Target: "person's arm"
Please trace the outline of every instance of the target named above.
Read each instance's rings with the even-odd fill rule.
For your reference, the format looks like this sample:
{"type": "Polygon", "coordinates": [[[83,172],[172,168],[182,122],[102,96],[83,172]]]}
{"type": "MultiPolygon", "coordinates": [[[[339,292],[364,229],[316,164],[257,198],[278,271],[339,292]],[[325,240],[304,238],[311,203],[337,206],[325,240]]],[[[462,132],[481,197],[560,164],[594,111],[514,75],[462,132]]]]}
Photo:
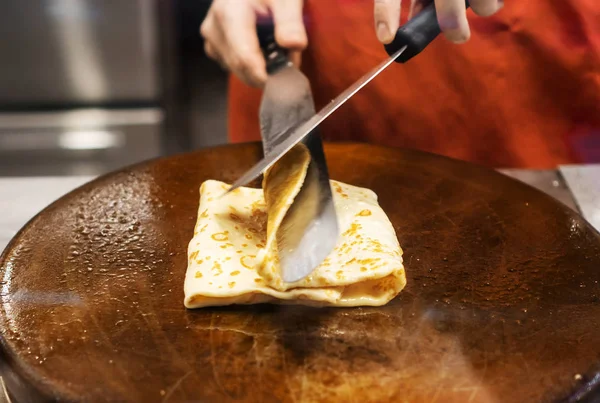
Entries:
{"type": "MultiPolygon", "coordinates": [[[[200,28],[201,34],[205,40],[205,50],[208,55],[249,85],[261,87],[267,78],[265,64],[260,48],[256,32],[257,16],[272,16],[275,27],[275,39],[279,45],[290,50],[291,58],[296,64],[300,63],[301,52],[308,44],[307,37],[302,17],[303,0],[214,0],[208,13],[200,28]]],[[[450,41],[460,43],[467,41],[470,35],[466,14],[465,0],[434,0],[441,30],[450,41]]],[[[401,0],[374,0],[375,31],[378,38],[384,44],[391,42],[399,26],[401,0]]],[[[483,16],[491,15],[502,7],[504,0],[469,0],[470,5],[476,14],[483,16]]],[[[429,0],[412,0],[411,14],[417,14],[429,0]]]]}

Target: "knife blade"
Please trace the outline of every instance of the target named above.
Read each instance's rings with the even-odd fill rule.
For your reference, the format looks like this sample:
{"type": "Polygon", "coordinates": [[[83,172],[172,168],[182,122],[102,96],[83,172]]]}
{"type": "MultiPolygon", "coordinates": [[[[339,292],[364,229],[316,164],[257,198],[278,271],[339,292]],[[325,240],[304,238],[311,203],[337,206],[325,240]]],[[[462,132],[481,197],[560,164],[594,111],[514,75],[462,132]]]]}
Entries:
{"type": "MultiPolygon", "coordinates": [[[[279,137],[281,140],[271,148],[268,154],[233,183],[230,191],[246,184],[255,179],[276,162],[288,151],[305,137],[330,115],[395,61],[405,63],[426,48],[441,32],[437,19],[435,4],[432,2],[413,18],[405,24],[399,28],[393,41],[388,45],[384,45],[389,57],[360,78],[317,113],[295,128],[282,129],[283,131],[279,137]]],[[[469,6],[468,1],[465,6],[469,6]]]]}
{"type": "MultiPolygon", "coordinates": [[[[282,277],[285,282],[292,283],[300,280],[310,274],[331,253],[337,241],[338,233],[337,219],[321,137],[316,130],[302,140],[309,152],[311,158],[304,183],[285,216],[277,232],[277,245],[282,277]]],[[[285,132],[316,114],[309,80],[289,61],[286,50],[279,47],[274,40],[272,28],[263,22],[258,28],[259,39],[265,56],[268,76],[261,100],[259,116],[264,155],[269,156],[285,137],[285,132]]]]}

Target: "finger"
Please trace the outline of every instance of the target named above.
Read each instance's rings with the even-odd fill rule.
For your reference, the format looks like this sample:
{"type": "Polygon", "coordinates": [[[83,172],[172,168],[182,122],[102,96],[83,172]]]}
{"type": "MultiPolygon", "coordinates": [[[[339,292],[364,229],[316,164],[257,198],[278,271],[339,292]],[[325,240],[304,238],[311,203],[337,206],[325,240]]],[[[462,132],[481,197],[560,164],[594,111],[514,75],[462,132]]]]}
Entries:
{"type": "Polygon", "coordinates": [[[376,33],[378,40],[385,44],[392,42],[398,29],[400,20],[400,12],[401,0],[374,0],[374,14],[376,33]]]}
{"type": "Polygon", "coordinates": [[[204,44],[204,50],[206,55],[210,58],[214,60],[215,60],[218,58],[218,54],[213,46],[207,41],[205,41],[204,44]]]}
{"type": "Polygon", "coordinates": [[[303,8],[303,0],[272,0],[271,9],[275,26],[275,40],[282,48],[302,50],[306,47],[308,42],[302,14],[303,8]]]}
{"type": "Polygon", "coordinates": [[[503,7],[503,0],[470,0],[470,5],[473,10],[477,15],[485,17],[489,16],[497,12],[501,8],[503,7]]]}
{"type": "Polygon", "coordinates": [[[225,70],[229,70],[227,64],[226,64],[221,56],[216,50],[210,43],[211,42],[206,41],[204,45],[204,50],[207,56],[212,59],[216,62],[225,70]]]}
{"type": "Polygon", "coordinates": [[[199,31],[202,38],[206,40],[209,35],[213,25],[213,16],[210,10],[209,11],[207,15],[201,24],[200,27],[199,31]]]}
{"type": "Polygon", "coordinates": [[[301,66],[302,56],[302,52],[300,51],[293,51],[289,53],[289,57],[292,63],[298,68],[301,66]]]}
{"type": "Polygon", "coordinates": [[[233,0],[227,1],[221,1],[219,9],[215,9],[216,25],[219,31],[218,40],[211,42],[231,71],[243,81],[252,86],[259,87],[263,85],[267,78],[265,62],[259,44],[256,32],[256,11],[246,3],[233,0]]]}
{"type": "Polygon", "coordinates": [[[218,51],[219,46],[214,44],[222,43],[223,39],[220,34],[219,30],[215,26],[215,19],[214,14],[211,9],[202,23],[200,27],[200,34],[204,41],[204,50],[206,55],[217,62],[223,67],[224,62],[221,56],[218,51]]]}
{"type": "Polygon", "coordinates": [[[470,31],[466,15],[466,8],[464,0],[435,0],[438,22],[442,31],[445,35],[447,39],[455,43],[464,43],[470,38],[470,31]]]}
{"type": "Polygon", "coordinates": [[[202,23],[200,27],[200,33],[204,41],[204,50],[206,55],[210,58],[217,62],[223,69],[227,70],[227,67],[221,56],[218,51],[218,46],[213,45],[211,42],[215,41],[218,43],[224,41],[220,37],[219,31],[215,28],[214,19],[214,15],[209,11],[208,15],[202,23]]]}
{"type": "Polygon", "coordinates": [[[425,6],[432,2],[433,1],[425,0],[411,0],[411,5],[408,16],[408,19],[410,19],[421,12],[425,6]]]}

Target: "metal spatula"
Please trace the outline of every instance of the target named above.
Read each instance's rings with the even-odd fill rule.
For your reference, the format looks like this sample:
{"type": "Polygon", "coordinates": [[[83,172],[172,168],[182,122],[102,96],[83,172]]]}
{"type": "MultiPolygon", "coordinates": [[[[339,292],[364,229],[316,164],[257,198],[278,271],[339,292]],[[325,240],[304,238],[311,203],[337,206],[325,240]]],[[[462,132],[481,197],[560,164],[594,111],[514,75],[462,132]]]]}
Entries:
{"type": "MultiPolygon", "coordinates": [[[[283,281],[295,282],[309,275],[331,252],[335,246],[338,235],[337,219],[333,203],[328,171],[320,135],[314,129],[303,141],[312,156],[305,182],[278,230],[277,241],[283,281]]],[[[289,60],[286,50],[279,47],[274,40],[272,25],[262,23],[258,28],[259,38],[267,64],[268,79],[263,93],[259,114],[264,153],[266,157],[278,143],[287,138],[287,134],[315,114],[314,103],[308,80],[289,60]]]]}

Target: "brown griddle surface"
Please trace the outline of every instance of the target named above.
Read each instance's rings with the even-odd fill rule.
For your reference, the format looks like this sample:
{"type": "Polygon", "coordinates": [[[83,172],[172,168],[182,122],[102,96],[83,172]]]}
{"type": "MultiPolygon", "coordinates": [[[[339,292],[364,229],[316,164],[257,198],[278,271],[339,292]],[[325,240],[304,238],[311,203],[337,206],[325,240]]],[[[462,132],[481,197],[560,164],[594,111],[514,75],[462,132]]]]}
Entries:
{"type": "Polygon", "coordinates": [[[17,398],[105,401],[253,401],[363,401],[510,402],[553,401],[584,394],[594,384],[600,360],[600,235],[575,213],[540,192],[487,169],[425,153],[360,145],[329,145],[326,149],[332,178],[374,190],[395,227],[404,252],[408,286],[393,302],[381,308],[321,309],[267,305],[186,311],[182,305],[187,245],[192,236],[197,212],[200,184],[209,178],[231,182],[260,157],[260,146],[253,144],[210,149],[145,163],[95,180],[55,202],[26,225],[10,244],[0,260],[2,375],[17,398]]]}

